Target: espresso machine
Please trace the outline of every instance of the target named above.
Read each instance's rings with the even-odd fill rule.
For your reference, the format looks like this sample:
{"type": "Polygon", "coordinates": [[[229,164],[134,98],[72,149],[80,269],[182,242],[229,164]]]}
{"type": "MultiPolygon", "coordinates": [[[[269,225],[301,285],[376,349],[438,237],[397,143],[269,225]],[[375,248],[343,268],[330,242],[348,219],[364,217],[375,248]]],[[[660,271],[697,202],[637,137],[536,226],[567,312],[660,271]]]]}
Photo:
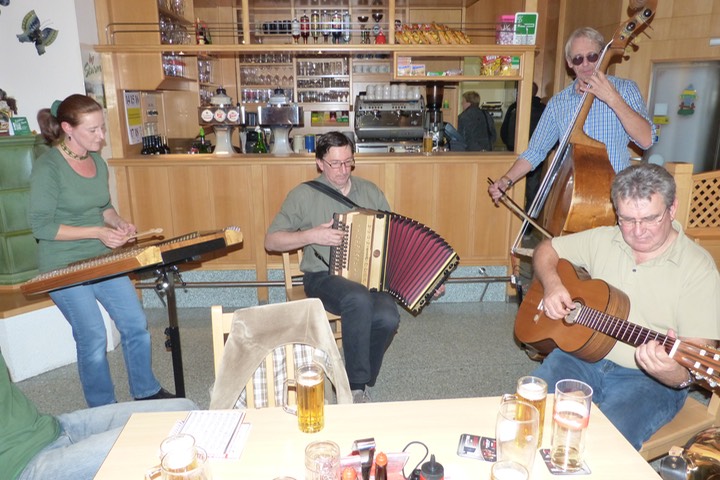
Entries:
{"type": "Polygon", "coordinates": [[[245,124],[245,110],[243,106],[233,105],[232,100],[226,93],[225,88],[219,87],[215,95],[211,98],[209,106],[198,107],[199,111],[199,123],[203,126],[212,126],[216,136],[216,145],[213,153],[221,155],[227,155],[235,153],[231,140],[233,130],[237,126],[241,126],[245,124]]]}
{"type": "Polygon", "coordinates": [[[267,105],[258,107],[258,124],[263,127],[269,127],[272,133],[273,139],[272,147],[269,153],[274,154],[283,155],[292,153],[289,140],[289,132],[291,128],[302,124],[303,113],[303,109],[296,104],[290,103],[285,95],[284,90],[279,88],[274,90],[274,92],[267,105]]]}
{"type": "Polygon", "coordinates": [[[444,89],[442,83],[438,82],[431,82],[426,85],[426,108],[423,125],[424,131],[424,138],[431,138],[432,144],[431,151],[437,151],[439,147],[444,146],[444,126],[442,109],[444,89]]]}
{"type": "Polygon", "coordinates": [[[420,95],[416,98],[382,99],[373,98],[369,100],[364,92],[357,96],[354,104],[355,122],[354,129],[357,140],[356,151],[362,153],[383,153],[387,152],[404,153],[416,153],[421,151],[422,146],[424,101],[420,95]]]}

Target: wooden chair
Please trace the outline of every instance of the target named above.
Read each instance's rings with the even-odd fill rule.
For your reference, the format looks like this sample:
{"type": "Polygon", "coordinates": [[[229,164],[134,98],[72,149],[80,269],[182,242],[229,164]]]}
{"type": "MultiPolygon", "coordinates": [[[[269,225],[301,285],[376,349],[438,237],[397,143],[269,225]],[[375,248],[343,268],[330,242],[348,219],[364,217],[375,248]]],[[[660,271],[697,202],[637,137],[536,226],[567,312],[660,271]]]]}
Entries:
{"type": "MultiPolygon", "coordinates": [[[[295,251],[282,253],[282,257],[286,295],[287,301],[292,301],[307,298],[301,280],[299,285],[293,283],[299,279],[302,279],[303,273],[300,269],[300,264],[303,257],[303,249],[295,251]]],[[[326,311],[328,319],[332,327],[338,348],[342,348],[342,340],[341,317],[326,311]]]]}
{"type": "MultiPolygon", "coordinates": [[[[211,306],[213,355],[216,380],[234,384],[223,388],[235,389],[239,398],[243,386],[245,390],[244,398],[247,408],[278,406],[277,400],[282,394],[282,382],[275,377],[281,367],[286,378],[292,378],[296,365],[317,359],[313,355],[315,348],[323,345],[330,351],[324,352],[322,360],[328,374],[326,394],[332,391],[330,383],[335,387],[338,403],[352,403],[352,397],[344,366],[329,326],[324,320],[324,310],[318,298],[294,302],[299,306],[298,315],[288,315],[289,303],[265,305],[224,313],[222,306],[211,306]],[[243,322],[243,327],[250,331],[250,336],[256,338],[278,338],[277,343],[265,351],[262,358],[250,346],[245,353],[243,340],[234,344],[243,344],[242,351],[236,350],[229,359],[225,357],[226,343],[231,334],[234,321],[243,322]],[[271,322],[281,315],[287,315],[301,328],[288,329],[283,321],[271,322]],[[265,386],[266,395],[262,395],[264,404],[258,404],[255,389],[260,382],[265,386]],[[322,325],[317,325],[317,315],[323,315],[322,325]],[[240,380],[244,384],[238,384],[238,378],[243,376],[248,380],[240,380]],[[227,364],[223,367],[227,370],[222,372],[223,359],[227,364]],[[236,313],[241,314],[236,320],[236,313]],[[253,363],[248,365],[246,360],[253,363]]],[[[213,405],[217,385],[213,385],[211,409],[213,405]]],[[[232,408],[231,404],[219,408],[232,408]]]]}
{"type": "Polygon", "coordinates": [[[645,459],[649,461],[668,453],[669,449],[674,446],[683,446],[695,435],[706,428],[720,424],[720,395],[714,392],[707,406],[694,398],[688,397],[683,407],[673,420],[661,428],[643,444],[640,453],[645,459]]]}

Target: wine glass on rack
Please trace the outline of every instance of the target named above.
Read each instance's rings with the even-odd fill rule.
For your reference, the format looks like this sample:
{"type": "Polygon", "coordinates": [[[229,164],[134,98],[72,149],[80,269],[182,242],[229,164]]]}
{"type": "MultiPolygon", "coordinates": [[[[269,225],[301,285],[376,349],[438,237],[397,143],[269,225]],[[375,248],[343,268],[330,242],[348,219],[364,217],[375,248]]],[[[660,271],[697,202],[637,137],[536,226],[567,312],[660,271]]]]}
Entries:
{"type": "Polygon", "coordinates": [[[368,44],[370,43],[369,38],[369,32],[365,25],[368,22],[369,18],[367,15],[359,15],[357,18],[361,25],[361,43],[364,44],[368,44]]]}
{"type": "Polygon", "coordinates": [[[376,38],[379,33],[380,33],[381,29],[379,22],[383,19],[384,16],[382,11],[380,10],[373,10],[371,15],[372,15],[373,20],[377,23],[373,26],[373,34],[376,38]]]}

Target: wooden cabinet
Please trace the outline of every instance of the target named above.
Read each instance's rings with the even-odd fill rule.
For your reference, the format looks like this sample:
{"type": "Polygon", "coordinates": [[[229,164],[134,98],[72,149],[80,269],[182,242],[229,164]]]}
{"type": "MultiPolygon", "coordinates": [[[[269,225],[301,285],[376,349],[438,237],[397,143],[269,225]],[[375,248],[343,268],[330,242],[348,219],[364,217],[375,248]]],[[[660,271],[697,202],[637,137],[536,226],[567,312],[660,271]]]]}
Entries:
{"type": "Polygon", "coordinates": [[[15,284],[28,280],[37,274],[36,243],[27,220],[30,188],[30,176],[34,159],[47,149],[41,136],[28,136],[0,137],[0,285],[15,284]]]}

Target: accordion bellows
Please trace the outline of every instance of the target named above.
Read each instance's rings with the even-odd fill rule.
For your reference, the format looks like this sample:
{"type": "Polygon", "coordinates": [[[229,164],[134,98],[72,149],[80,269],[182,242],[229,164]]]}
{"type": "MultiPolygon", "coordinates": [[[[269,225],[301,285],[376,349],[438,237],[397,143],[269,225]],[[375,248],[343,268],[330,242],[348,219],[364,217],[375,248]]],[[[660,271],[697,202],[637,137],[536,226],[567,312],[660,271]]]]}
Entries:
{"type": "Polygon", "coordinates": [[[343,230],[345,234],[342,246],[331,247],[330,264],[330,274],[338,275],[365,285],[370,290],[387,292],[411,313],[418,314],[459,263],[458,255],[443,238],[426,226],[414,220],[394,213],[367,209],[358,209],[334,215],[333,228],[343,230]]]}

